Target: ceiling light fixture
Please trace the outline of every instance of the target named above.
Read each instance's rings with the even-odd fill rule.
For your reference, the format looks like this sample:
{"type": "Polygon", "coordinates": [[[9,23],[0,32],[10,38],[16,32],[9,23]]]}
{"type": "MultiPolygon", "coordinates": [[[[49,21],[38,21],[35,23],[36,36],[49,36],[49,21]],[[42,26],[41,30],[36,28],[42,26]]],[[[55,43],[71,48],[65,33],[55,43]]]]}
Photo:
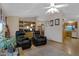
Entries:
{"type": "Polygon", "coordinates": [[[55,3],[50,3],[50,6],[49,7],[45,7],[45,9],[48,9],[46,13],[51,13],[49,12],[53,13],[57,12],[58,14],[60,12],[57,8],[65,7],[69,5],[67,4],[59,5],[55,5],[55,3]]]}

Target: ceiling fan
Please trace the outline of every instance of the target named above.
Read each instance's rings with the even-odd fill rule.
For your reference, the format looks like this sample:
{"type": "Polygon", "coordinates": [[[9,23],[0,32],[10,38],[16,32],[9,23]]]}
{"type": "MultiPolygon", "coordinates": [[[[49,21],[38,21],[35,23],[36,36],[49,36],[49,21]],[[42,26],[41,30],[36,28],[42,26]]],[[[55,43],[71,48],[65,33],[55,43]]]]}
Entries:
{"type": "Polygon", "coordinates": [[[48,9],[46,13],[50,13],[50,12],[54,13],[55,12],[59,12],[58,8],[67,7],[68,5],[68,4],[56,5],[54,4],[56,3],[50,3],[50,6],[49,7],[45,7],[45,9],[48,9]]]}

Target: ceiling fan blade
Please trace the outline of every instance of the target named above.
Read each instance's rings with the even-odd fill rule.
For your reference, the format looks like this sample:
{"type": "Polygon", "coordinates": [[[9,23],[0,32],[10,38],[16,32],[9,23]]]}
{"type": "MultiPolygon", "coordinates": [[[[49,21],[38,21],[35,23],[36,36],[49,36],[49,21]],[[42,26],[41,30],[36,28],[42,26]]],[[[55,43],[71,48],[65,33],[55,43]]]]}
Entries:
{"type": "Polygon", "coordinates": [[[54,7],[55,4],[54,3],[50,3],[50,6],[49,7],[45,7],[45,9],[50,9],[50,8],[54,7]]]}
{"type": "Polygon", "coordinates": [[[58,5],[54,6],[57,8],[66,7],[68,6],[68,4],[64,4],[62,5],[58,5]]]}

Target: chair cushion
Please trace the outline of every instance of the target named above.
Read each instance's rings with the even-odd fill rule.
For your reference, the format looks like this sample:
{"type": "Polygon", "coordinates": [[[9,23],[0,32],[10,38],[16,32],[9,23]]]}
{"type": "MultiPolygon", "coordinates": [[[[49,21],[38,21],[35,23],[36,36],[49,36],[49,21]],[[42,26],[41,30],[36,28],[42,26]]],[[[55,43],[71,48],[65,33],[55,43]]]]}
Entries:
{"type": "Polygon", "coordinates": [[[26,40],[22,41],[22,44],[26,44],[30,42],[29,40],[26,40]]]}

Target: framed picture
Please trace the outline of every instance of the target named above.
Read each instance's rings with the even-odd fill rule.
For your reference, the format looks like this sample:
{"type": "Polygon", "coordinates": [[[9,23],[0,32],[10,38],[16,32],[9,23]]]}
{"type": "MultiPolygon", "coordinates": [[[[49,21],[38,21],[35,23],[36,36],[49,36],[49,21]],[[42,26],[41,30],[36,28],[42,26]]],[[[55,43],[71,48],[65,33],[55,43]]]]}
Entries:
{"type": "Polygon", "coordinates": [[[53,20],[50,20],[50,26],[53,26],[53,20]]]}
{"type": "Polygon", "coordinates": [[[59,25],[60,23],[60,19],[58,18],[59,19],[55,19],[55,25],[59,25]]]}

